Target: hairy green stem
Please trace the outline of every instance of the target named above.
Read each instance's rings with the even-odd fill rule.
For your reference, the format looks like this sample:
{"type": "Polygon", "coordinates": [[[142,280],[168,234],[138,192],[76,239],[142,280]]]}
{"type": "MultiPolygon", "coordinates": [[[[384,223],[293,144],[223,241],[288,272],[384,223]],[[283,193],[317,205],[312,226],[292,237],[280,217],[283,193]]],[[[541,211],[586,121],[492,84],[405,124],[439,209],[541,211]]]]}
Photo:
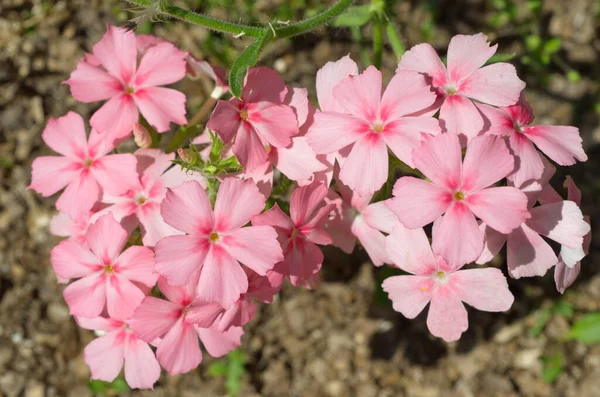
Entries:
{"type": "Polygon", "coordinates": [[[274,28],[276,38],[285,38],[301,34],[309,31],[319,26],[327,23],[332,19],[338,16],[352,4],[354,0],[338,0],[335,4],[323,12],[312,17],[291,25],[278,28],[274,28]]]}
{"type": "Polygon", "coordinates": [[[395,24],[391,21],[387,21],[386,28],[387,36],[389,40],[393,50],[396,56],[399,60],[406,50],[406,49],[399,36],[397,32],[395,24]]]}
{"type": "Polygon", "coordinates": [[[373,21],[373,64],[377,69],[381,69],[383,50],[383,27],[381,22],[378,18],[374,18],[373,21]]]}

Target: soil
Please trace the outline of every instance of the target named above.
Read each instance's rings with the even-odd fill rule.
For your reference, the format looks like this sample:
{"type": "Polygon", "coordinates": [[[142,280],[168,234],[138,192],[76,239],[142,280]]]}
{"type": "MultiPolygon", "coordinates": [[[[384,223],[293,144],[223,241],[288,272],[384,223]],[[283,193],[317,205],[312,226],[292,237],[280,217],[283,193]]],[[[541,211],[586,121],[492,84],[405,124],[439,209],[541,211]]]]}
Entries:
{"type": "MultiPolygon", "coordinates": [[[[313,292],[286,286],[272,305],[262,307],[256,319],[247,328],[242,347],[248,356],[247,369],[242,379],[242,396],[347,396],[370,397],[403,396],[427,397],[512,396],[600,396],[600,346],[561,341],[571,321],[555,315],[537,338],[530,335],[541,309],[549,307],[560,295],[554,290],[552,274],[536,279],[510,280],[510,286],[517,299],[510,312],[498,314],[469,311],[470,328],[459,342],[447,344],[429,335],[423,314],[410,322],[377,299],[376,285],[385,271],[373,267],[361,251],[349,256],[328,248],[321,286],[313,292]],[[541,357],[557,353],[564,355],[564,370],[553,385],[543,382],[541,357]]],[[[76,103],[63,83],[85,51],[104,34],[106,23],[123,24],[125,4],[116,0],[0,0],[0,397],[90,396],[89,372],[81,357],[84,346],[95,337],[90,331],[79,329],[70,316],[49,263],[49,250],[59,241],[48,233],[48,223],[55,212],[52,199],[43,199],[27,188],[33,158],[50,153],[39,137],[47,120],[73,110],[88,118],[98,105],[76,103]]],[[[600,27],[596,0],[543,1],[542,33],[562,38],[561,57],[581,73],[582,81],[571,84],[556,67],[549,67],[550,82],[542,87],[536,74],[519,64],[521,75],[528,83],[527,91],[541,123],[578,125],[590,160],[559,172],[572,174],[584,193],[584,212],[598,219],[600,190],[600,122],[594,110],[600,75],[600,27]]],[[[324,63],[350,53],[358,60],[357,49],[348,32],[330,27],[271,46],[261,58],[264,65],[275,65],[289,85],[308,87],[313,98],[315,73],[324,63]]],[[[438,0],[437,5],[433,44],[442,49],[453,34],[480,32],[491,10],[488,0],[438,0]]],[[[199,369],[178,377],[163,376],[152,391],[126,392],[122,395],[149,396],[226,396],[224,379],[210,377],[206,369],[213,360],[207,356],[199,369]]],[[[600,310],[600,253],[596,237],[580,278],[564,297],[578,315],[600,310]]],[[[202,58],[212,59],[213,55],[198,50],[208,33],[180,22],[158,23],[153,32],[202,58]]],[[[407,46],[423,41],[422,25],[433,14],[415,0],[398,2],[396,8],[401,34],[407,46]]],[[[502,52],[524,53],[517,32],[502,28],[490,38],[499,42],[502,52]]],[[[181,84],[180,88],[192,97],[189,108],[198,107],[207,95],[202,82],[181,84]]],[[[387,49],[383,67],[388,77],[395,71],[396,57],[387,49]]],[[[266,16],[282,1],[261,1],[257,2],[266,16]]],[[[233,44],[241,48],[246,43],[243,39],[233,44]]]]}

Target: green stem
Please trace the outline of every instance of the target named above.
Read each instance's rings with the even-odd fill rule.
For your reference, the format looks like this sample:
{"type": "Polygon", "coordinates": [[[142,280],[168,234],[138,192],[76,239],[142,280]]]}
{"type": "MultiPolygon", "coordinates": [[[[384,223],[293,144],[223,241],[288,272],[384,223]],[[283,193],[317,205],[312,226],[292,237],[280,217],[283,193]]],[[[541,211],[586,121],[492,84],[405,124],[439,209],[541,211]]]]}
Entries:
{"type": "Polygon", "coordinates": [[[301,34],[309,31],[319,26],[327,23],[332,19],[338,16],[352,4],[354,0],[339,0],[327,10],[303,21],[285,27],[275,28],[275,34],[277,38],[285,38],[301,34]]]}
{"type": "Polygon", "coordinates": [[[360,26],[352,26],[351,31],[353,40],[358,44],[359,48],[359,54],[362,65],[366,68],[370,63],[370,57],[368,52],[365,46],[364,40],[360,26]]]}
{"type": "Polygon", "coordinates": [[[373,18],[373,64],[377,69],[381,69],[383,50],[383,27],[381,21],[377,18],[373,18]]]}
{"type": "Polygon", "coordinates": [[[402,56],[406,50],[406,49],[399,36],[395,25],[392,21],[388,21],[386,27],[387,36],[389,40],[395,54],[399,61],[402,56]]]}

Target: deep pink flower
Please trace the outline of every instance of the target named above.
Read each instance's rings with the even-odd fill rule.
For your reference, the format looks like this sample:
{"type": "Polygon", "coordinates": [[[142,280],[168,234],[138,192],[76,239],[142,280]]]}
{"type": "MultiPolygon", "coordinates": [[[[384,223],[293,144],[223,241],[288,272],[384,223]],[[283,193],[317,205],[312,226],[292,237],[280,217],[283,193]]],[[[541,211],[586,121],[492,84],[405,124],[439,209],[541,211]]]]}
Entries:
{"type": "Polygon", "coordinates": [[[557,163],[564,166],[575,164],[576,160],[586,161],[587,157],[582,146],[582,139],[576,127],[568,126],[531,125],[535,116],[529,104],[522,95],[516,105],[498,109],[484,104],[477,105],[489,122],[489,128],[486,132],[508,138],[509,146],[516,157],[518,167],[514,174],[508,176],[518,187],[528,181],[540,179],[544,168],[544,164],[540,155],[535,148],[536,146],[551,159],[557,163]]]}
{"type": "Polygon", "coordinates": [[[292,285],[304,285],[320,270],[323,260],[323,254],[316,244],[325,245],[331,244],[331,238],[323,229],[323,225],[327,220],[328,215],[333,210],[334,204],[325,204],[324,199],[327,194],[328,190],[322,183],[313,183],[313,184],[297,188],[291,195],[290,204],[290,216],[286,215],[277,204],[264,213],[252,219],[252,224],[258,227],[272,226],[277,232],[279,241],[283,250],[284,260],[275,266],[274,271],[289,277],[292,285]]]}
{"type": "Polygon", "coordinates": [[[486,35],[480,33],[472,36],[456,35],[450,40],[447,56],[447,68],[443,63],[433,47],[429,44],[425,43],[414,46],[402,56],[397,71],[411,70],[423,73],[431,79],[431,83],[438,93],[438,100],[433,110],[441,106],[439,118],[447,132],[459,134],[468,140],[479,134],[484,126],[484,121],[472,100],[496,106],[509,106],[516,103],[525,85],[517,76],[514,66],[507,63],[496,63],[483,67],[496,51],[498,45],[490,46],[486,35]]]}
{"type": "Polygon", "coordinates": [[[267,159],[266,144],[283,149],[291,144],[291,137],[297,135],[299,131],[297,118],[292,108],[284,103],[287,93],[287,88],[275,71],[263,67],[249,68],[242,94],[241,99],[233,98],[228,101],[219,101],[207,125],[209,129],[218,133],[222,140],[226,143],[234,141],[233,150],[241,165],[250,171],[263,164],[267,159]]]}
{"type": "Polygon", "coordinates": [[[433,249],[452,266],[459,267],[478,258],[483,248],[483,237],[474,216],[478,217],[492,228],[503,233],[509,233],[529,218],[526,195],[515,187],[489,187],[514,171],[514,160],[502,138],[491,136],[480,136],[470,140],[463,162],[458,135],[452,134],[443,134],[430,139],[419,148],[414,150],[413,159],[416,166],[432,183],[412,177],[402,177],[396,182],[393,192],[395,197],[387,201],[389,208],[396,214],[403,225],[410,229],[420,228],[434,221],[444,214],[433,240],[433,249]]]}
{"type": "Polygon", "coordinates": [[[55,273],[63,279],[80,279],[72,283],[64,290],[63,295],[73,315],[89,318],[98,317],[106,307],[109,317],[124,321],[131,316],[136,308],[142,301],[145,295],[136,283],[150,287],[156,283],[157,275],[153,273],[154,263],[154,254],[148,247],[132,246],[121,252],[127,242],[128,235],[124,228],[109,214],[101,217],[89,227],[86,233],[87,247],[72,240],[64,240],[51,251],[51,262],[55,273]]]}
{"type": "Polygon", "coordinates": [[[170,84],[182,79],[186,72],[186,58],[188,54],[179,50],[169,42],[148,43],[138,64],[138,44],[135,36],[132,32],[109,25],[106,33],[100,41],[93,46],[93,56],[85,58],[79,62],[76,69],[65,83],[71,86],[71,92],[75,99],[87,103],[109,99],[91,118],[90,124],[101,133],[108,132],[112,138],[121,138],[131,133],[134,123],[138,122],[138,110],[151,125],[159,132],[168,131],[170,121],[182,125],[186,123],[185,95],[175,90],[158,86],[170,84]]]}
{"type": "Polygon", "coordinates": [[[160,278],[158,284],[162,293],[167,297],[168,301],[148,296],[137,309],[133,317],[127,322],[141,340],[159,345],[156,354],[161,365],[172,375],[188,372],[198,366],[202,360],[202,354],[198,341],[199,337],[210,356],[219,357],[240,346],[243,332],[242,327],[231,327],[225,332],[220,331],[214,321],[223,311],[222,307],[215,303],[207,303],[197,296],[196,290],[197,284],[195,280],[185,285],[177,287],[168,284],[164,278],[160,278]]]}
{"type": "Polygon", "coordinates": [[[50,119],[41,137],[47,145],[62,156],[42,156],[35,159],[32,165],[32,181],[29,187],[45,197],[51,196],[66,187],[56,203],[58,209],[67,213],[71,218],[76,219],[83,213],[88,212],[99,199],[102,193],[120,194],[126,191],[129,185],[137,179],[136,170],[136,158],[131,154],[107,154],[115,148],[112,143],[93,130],[87,140],[82,117],[70,111],[67,115],[56,119],[50,119]]]}
{"type": "MultiPolygon", "coordinates": [[[[491,260],[506,243],[507,247],[507,261],[509,274],[514,278],[537,276],[542,276],[553,266],[560,262],[572,269],[587,253],[584,249],[585,241],[591,230],[589,223],[585,219],[576,201],[564,200],[554,191],[555,195],[550,196],[546,186],[536,197],[535,191],[530,197],[529,204],[531,217],[518,227],[508,234],[499,233],[482,222],[481,227],[485,237],[485,248],[476,263],[482,264],[491,260]],[[545,237],[562,244],[560,261],[551,246],[541,236],[545,237]],[[545,199],[540,206],[534,206],[537,201],[542,199],[542,194],[545,199]]],[[[580,199],[579,195],[571,187],[569,198],[580,199]]]]}
{"type": "Polygon", "coordinates": [[[462,301],[479,310],[494,312],[506,311],[510,308],[514,300],[504,276],[498,268],[458,270],[463,266],[452,266],[430,246],[427,236],[421,228],[410,230],[398,224],[387,238],[386,247],[389,258],[399,267],[412,275],[393,276],[386,279],[382,285],[392,301],[394,309],[410,319],[414,318],[430,303],[427,319],[427,326],[432,334],[447,341],[458,340],[463,332],[468,329],[468,316],[462,301]]]}
{"type": "Polygon", "coordinates": [[[86,346],[84,352],[84,361],[90,368],[91,378],[111,382],[117,377],[123,367],[126,382],[132,388],[152,388],[160,376],[161,369],[153,351],[147,343],[138,338],[125,322],[108,318],[100,317],[89,319],[81,317],[76,317],[77,325],[87,329],[106,332],[106,334],[95,339],[86,346]]]}
{"type": "Polygon", "coordinates": [[[401,71],[393,77],[382,97],[382,73],[372,66],[359,75],[348,77],[337,85],[333,90],[336,100],[344,109],[344,113],[330,112],[319,112],[315,114],[315,119],[307,134],[308,142],[317,154],[332,153],[351,146],[350,154],[341,167],[340,179],[361,196],[371,195],[383,185],[388,176],[388,146],[399,159],[412,166],[411,151],[420,145],[422,132],[433,134],[440,133],[438,120],[428,116],[412,116],[434,103],[436,97],[424,77],[413,71],[401,71]]]}
{"type": "Polygon", "coordinates": [[[122,221],[133,229],[139,224],[141,224],[144,245],[153,247],[163,237],[184,233],[166,224],[160,214],[160,204],[166,195],[167,189],[179,186],[186,181],[194,180],[206,187],[207,180],[201,173],[184,171],[179,165],[172,166],[175,157],[174,153],[167,154],[158,149],[139,149],[134,153],[137,159],[139,179],[132,185],[128,191],[121,195],[105,195],[102,200],[105,204],[113,204],[102,210],[101,215],[110,211],[118,221],[122,221]]]}
{"type": "Polygon", "coordinates": [[[241,266],[240,262],[260,275],[265,275],[275,264],[283,259],[281,248],[278,243],[276,230],[269,226],[256,226],[242,227],[263,210],[266,199],[251,181],[244,181],[233,178],[226,178],[220,185],[213,211],[208,197],[204,189],[195,181],[184,182],[180,187],[170,189],[161,205],[161,214],[166,223],[188,235],[169,236],[159,241],[156,247],[156,271],[167,279],[171,285],[184,285],[194,279],[198,280],[198,296],[208,302],[217,302],[227,309],[248,289],[248,278],[241,266]]]}

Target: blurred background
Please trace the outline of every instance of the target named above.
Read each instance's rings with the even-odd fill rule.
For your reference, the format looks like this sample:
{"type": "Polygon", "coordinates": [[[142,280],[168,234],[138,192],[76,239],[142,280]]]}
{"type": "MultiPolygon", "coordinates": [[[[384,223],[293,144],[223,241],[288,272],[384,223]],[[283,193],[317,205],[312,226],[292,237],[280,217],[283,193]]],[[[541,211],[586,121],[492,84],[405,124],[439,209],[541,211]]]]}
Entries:
{"type": "MultiPolygon", "coordinates": [[[[30,164],[36,156],[50,153],[39,138],[47,120],[73,110],[88,118],[98,105],[76,103],[64,82],[78,61],[105,32],[107,22],[121,27],[137,15],[136,8],[120,0],[0,0],[0,396],[49,397],[122,396],[344,396],[373,397],[396,396],[434,397],[451,396],[600,396],[600,260],[597,237],[593,238],[591,253],[583,262],[580,279],[562,296],[555,291],[552,270],[544,278],[509,280],[516,300],[510,312],[498,314],[469,310],[470,327],[459,342],[448,344],[429,335],[423,314],[411,322],[394,312],[378,284],[391,273],[388,269],[374,269],[361,249],[348,256],[335,249],[327,249],[321,285],[315,292],[285,286],[273,305],[263,306],[256,319],[247,327],[242,348],[219,360],[206,357],[198,369],[182,376],[162,377],[154,391],[130,391],[121,377],[111,383],[89,382],[89,372],[82,358],[83,347],[93,339],[92,332],[78,328],[70,316],[49,263],[49,250],[59,241],[48,233],[48,224],[54,213],[53,199],[43,199],[26,188],[30,181],[30,164]]],[[[536,123],[574,125],[580,129],[589,162],[559,170],[552,183],[562,191],[563,176],[571,174],[583,192],[583,212],[597,220],[600,191],[600,0],[400,0],[389,2],[398,34],[405,48],[426,40],[443,53],[452,35],[485,32],[511,60],[527,84],[526,94],[536,113],[536,123]]],[[[326,63],[349,53],[355,60],[369,63],[372,29],[368,23],[363,26],[324,27],[303,36],[273,43],[262,53],[260,64],[278,69],[288,85],[306,87],[315,100],[315,72],[326,63]]],[[[324,9],[331,1],[303,0],[176,0],[177,5],[225,19],[245,22],[296,21],[324,9]]],[[[201,59],[228,66],[249,41],[212,33],[182,22],[165,19],[138,25],[138,33],[151,33],[171,41],[201,59]]],[[[188,95],[188,116],[198,109],[210,93],[210,80],[185,81],[177,87],[188,95]]],[[[385,45],[382,70],[389,80],[398,61],[389,43],[385,45]]],[[[595,236],[600,236],[597,224],[592,223],[595,236]]]]}

